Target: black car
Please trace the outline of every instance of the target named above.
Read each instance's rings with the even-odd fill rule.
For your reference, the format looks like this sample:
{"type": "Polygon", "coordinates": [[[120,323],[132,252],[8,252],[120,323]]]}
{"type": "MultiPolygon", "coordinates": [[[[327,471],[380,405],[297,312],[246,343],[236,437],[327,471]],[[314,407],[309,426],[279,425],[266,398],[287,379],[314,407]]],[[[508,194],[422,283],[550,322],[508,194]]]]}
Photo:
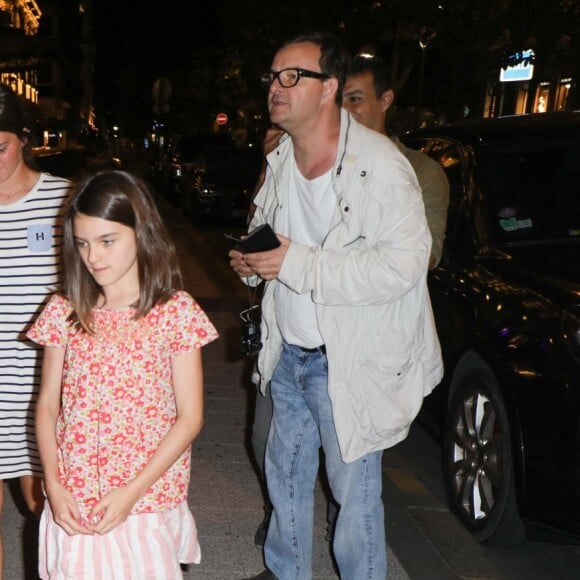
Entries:
{"type": "Polygon", "coordinates": [[[199,155],[195,162],[193,181],[184,190],[182,196],[183,209],[195,220],[201,218],[213,218],[222,221],[241,221],[247,217],[251,197],[263,166],[263,156],[260,149],[249,147],[236,147],[234,148],[205,151],[199,155]]]}
{"type": "Polygon", "coordinates": [[[212,133],[208,134],[189,134],[180,136],[169,144],[163,156],[158,162],[157,173],[151,179],[174,205],[181,206],[188,201],[183,199],[184,192],[190,189],[195,176],[195,172],[199,163],[200,156],[203,152],[216,150],[231,149],[236,146],[235,141],[230,133],[212,133]]]}
{"type": "Polygon", "coordinates": [[[444,483],[451,509],[481,542],[498,545],[510,545],[525,537],[577,543],[580,538],[580,113],[557,113],[471,121],[407,133],[401,140],[435,159],[445,169],[451,188],[446,239],[441,263],[429,276],[430,291],[445,364],[444,380],[425,401],[419,418],[441,436],[444,483]]]}
{"type": "Polygon", "coordinates": [[[78,180],[86,174],[102,170],[117,169],[121,169],[121,162],[119,158],[103,150],[93,150],[80,147],[64,149],[52,150],[39,149],[33,150],[33,155],[32,166],[40,171],[50,173],[56,176],[69,178],[74,181],[78,180]]]}

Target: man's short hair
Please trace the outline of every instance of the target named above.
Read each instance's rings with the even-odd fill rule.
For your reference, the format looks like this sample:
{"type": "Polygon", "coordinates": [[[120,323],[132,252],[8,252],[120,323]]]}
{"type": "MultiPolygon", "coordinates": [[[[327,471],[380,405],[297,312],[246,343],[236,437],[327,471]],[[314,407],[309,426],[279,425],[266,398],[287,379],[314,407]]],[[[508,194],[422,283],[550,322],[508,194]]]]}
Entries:
{"type": "Polygon", "coordinates": [[[325,32],[314,31],[300,34],[285,42],[281,48],[300,43],[310,43],[314,44],[320,48],[321,55],[319,63],[321,72],[338,80],[338,87],[335,99],[336,103],[340,106],[342,102],[342,94],[347,72],[349,57],[346,49],[341,42],[334,36],[325,32]]]}
{"type": "Polygon", "coordinates": [[[373,83],[377,99],[380,98],[384,92],[392,88],[389,78],[387,65],[380,57],[374,56],[369,57],[360,55],[356,55],[351,59],[348,67],[347,76],[356,76],[370,72],[373,77],[373,83]]]}

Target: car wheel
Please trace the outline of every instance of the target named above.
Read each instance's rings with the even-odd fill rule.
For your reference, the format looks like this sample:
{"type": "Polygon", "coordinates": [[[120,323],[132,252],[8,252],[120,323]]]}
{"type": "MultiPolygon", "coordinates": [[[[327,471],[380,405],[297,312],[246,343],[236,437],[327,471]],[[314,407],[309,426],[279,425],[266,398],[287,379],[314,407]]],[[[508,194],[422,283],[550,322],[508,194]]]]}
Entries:
{"type": "Polygon", "coordinates": [[[451,510],[475,536],[479,541],[492,545],[517,545],[524,540],[524,527],[517,508],[514,480],[514,465],[508,413],[496,380],[491,370],[484,365],[463,373],[455,382],[444,426],[442,455],[445,490],[451,510]]]}

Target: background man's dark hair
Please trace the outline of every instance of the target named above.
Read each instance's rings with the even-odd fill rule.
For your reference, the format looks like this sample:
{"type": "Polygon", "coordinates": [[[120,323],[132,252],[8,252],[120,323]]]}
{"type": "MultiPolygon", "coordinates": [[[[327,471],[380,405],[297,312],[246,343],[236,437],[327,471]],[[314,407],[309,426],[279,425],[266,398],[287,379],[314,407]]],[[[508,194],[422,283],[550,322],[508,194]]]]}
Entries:
{"type": "Polygon", "coordinates": [[[373,84],[377,98],[380,98],[384,92],[392,88],[388,73],[389,72],[386,63],[382,59],[376,56],[368,57],[357,55],[350,60],[348,68],[347,77],[363,74],[369,72],[373,75],[373,84]]]}
{"type": "Polygon", "coordinates": [[[349,58],[347,50],[341,42],[334,36],[328,33],[315,31],[305,33],[298,35],[284,43],[281,49],[293,44],[306,42],[314,44],[320,48],[321,56],[319,63],[321,72],[337,79],[338,81],[338,88],[335,99],[337,104],[341,106],[342,100],[342,94],[347,72],[349,58]]]}

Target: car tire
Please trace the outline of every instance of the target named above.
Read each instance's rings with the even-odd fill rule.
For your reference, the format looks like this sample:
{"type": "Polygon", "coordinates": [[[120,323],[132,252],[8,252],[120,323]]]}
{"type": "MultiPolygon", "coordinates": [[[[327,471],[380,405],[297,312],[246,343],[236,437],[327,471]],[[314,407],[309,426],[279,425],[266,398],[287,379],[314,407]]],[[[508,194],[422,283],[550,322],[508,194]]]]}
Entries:
{"type": "Polygon", "coordinates": [[[442,454],[444,486],[451,510],[473,534],[477,540],[488,545],[508,547],[521,544],[525,540],[524,526],[517,507],[514,478],[514,460],[508,412],[497,382],[490,368],[483,364],[464,371],[454,382],[443,430],[442,454]]]}

